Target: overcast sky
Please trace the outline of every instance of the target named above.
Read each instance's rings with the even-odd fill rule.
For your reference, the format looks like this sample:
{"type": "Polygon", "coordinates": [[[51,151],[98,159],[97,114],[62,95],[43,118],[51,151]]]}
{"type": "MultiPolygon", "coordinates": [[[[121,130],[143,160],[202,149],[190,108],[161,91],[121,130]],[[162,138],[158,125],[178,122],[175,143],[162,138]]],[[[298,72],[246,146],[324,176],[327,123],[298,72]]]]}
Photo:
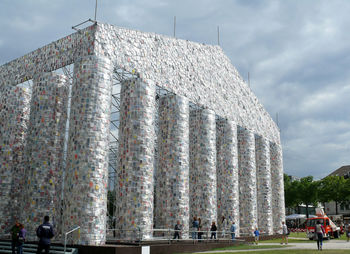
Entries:
{"type": "MultiPolygon", "coordinates": [[[[350,1],[282,0],[278,1],[248,0],[234,1],[204,0],[99,0],[97,16],[98,21],[132,29],[169,35],[173,35],[173,18],[177,17],[176,37],[208,44],[217,44],[217,26],[220,26],[220,40],[222,48],[246,81],[250,71],[251,88],[274,119],[278,112],[284,155],[284,168],[286,173],[297,176],[311,175],[318,179],[325,176],[342,165],[350,165],[350,22],[350,1]]],[[[95,0],[0,0],[0,65],[67,35],[73,32],[72,26],[94,16],[95,0]]]]}

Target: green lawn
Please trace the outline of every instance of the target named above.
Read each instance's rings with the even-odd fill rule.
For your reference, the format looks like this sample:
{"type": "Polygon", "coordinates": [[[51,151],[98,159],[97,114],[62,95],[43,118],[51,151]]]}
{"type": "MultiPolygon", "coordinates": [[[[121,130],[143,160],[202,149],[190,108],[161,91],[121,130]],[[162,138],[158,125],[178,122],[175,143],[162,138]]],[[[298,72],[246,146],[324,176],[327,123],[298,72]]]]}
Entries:
{"type": "Polygon", "coordinates": [[[295,232],[291,232],[289,236],[289,237],[302,238],[306,238],[306,233],[304,232],[298,232],[300,233],[295,232]]]}
{"type": "Polygon", "coordinates": [[[283,248],[288,246],[282,245],[255,245],[241,244],[239,245],[226,247],[220,248],[211,249],[214,251],[215,250],[237,250],[254,249],[259,249],[276,248],[283,248]]]}
{"type": "MultiPolygon", "coordinates": [[[[334,254],[348,254],[349,252],[349,250],[324,250],[321,252],[317,250],[269,250],[265,251],[259,251],[255,253],[260,254],[287,254],[285,253],[292,254],[317,254],[321,253],[334,254]]],[[[225,252],[225,254],[245,254],[248,252],[225,252]]],[[[209,254],[218,254],[216,253],[206,253],[209,254]]]]}

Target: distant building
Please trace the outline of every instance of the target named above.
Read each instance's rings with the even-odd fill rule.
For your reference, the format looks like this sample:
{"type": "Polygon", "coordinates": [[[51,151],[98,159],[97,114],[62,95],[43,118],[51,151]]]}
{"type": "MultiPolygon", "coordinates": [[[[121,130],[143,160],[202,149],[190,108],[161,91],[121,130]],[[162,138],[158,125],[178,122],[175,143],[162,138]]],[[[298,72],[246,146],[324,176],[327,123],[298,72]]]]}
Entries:
{"type": "MultiPolygon", "coordinates": [[[[344,220],[349,221],[350,221],[350,203],[345,203],[347,204],[337,204],[338,208],[338,215],[342,215],[344,220]]],[[[342,176],[346,179],[350,177],[350,165],[346,165],[341,167],[329,174],[329,176],[342,176]]],[[[327,215],[332,216],[336,215],[336,202],[332,201],[332,202],[325,203],[325,211],[327,215]]]]}

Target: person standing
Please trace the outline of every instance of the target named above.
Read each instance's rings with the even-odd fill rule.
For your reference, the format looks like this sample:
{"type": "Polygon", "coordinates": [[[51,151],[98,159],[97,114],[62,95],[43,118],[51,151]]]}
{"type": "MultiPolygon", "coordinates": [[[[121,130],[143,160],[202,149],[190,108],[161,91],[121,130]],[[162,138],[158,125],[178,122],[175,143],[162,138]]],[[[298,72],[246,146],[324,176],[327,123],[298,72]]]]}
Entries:
{"type": "Polygon", "coordinates": [[[203,233],[202,228],[201,219],[202,218],[198,217],[198,240],[200,241],[202,239],[203,233]]]}
{"type": "Polygon", "coordinates": [[[17,221],[16,221],[14,226],[12,227],[10,231],[11,235],[11,240],[12,254],[15,254],[16,250],[16,246],[18,245],[18,236],[20,229],[20,223],[17,221]]]}
{"type": "Polygon", "coordinates": [[[350,223],[346,225],[346,230],[347,242],[349,242],[350,236],[350,223]]]}
{"type": "Polygon", "coordinates": [[[226,234],[227,221],[225,217],[226,216],[222,216],[221,224],[222,238],[225,238],[226,234]]]}
{"type": "Polygon", "coordinates": [[[259,231],[257,227],[254,232],[255,240],[255,244],[258,245],[260,232],[259,231]]]}
{"type": "Polygon", "coordinates": [[[233,221],[230,229],[232,242],[236,241],[235,240],[235,236],[236,228],[235,222],[233,221]]]}
{"type": "Polygon", "coordinates": [[[213,220],[211,227],[211,239],[214,239],[212,238],[216,239],[216,234],[217,228],[215,223],[213,220]]]}
{"type": "Polygon", "coordinates": [[[176,238],[180,239],[180,232],[182,227],[179,220],[178,220],[176,225],[175,226],[174,230],[175,230],[174,234],[174,238],[172,239],[176,239],[176,238]]]}
{"type": "Polygon", "coordinates": [[[288,230],[287,226],[283,220],[282,222],[282,229],[281,227],[282,231],[282,240],[281,244],[283,244],[284,240],[286,245],[288,244],[288,230]]]}
{"type": "Polygon", "coordinates": [[[323,226],[320,221],[317,221],[315,228],[315,232],[317,237],[317,244],[318,250],[322,250],[323,240],[323,235],[325,231],[323,226]]]}
{"type": "Polygon", "coordinates": [[[17,249],[17,254],[23,254],[23,247],[26,237],[26,233],[28,232],[24,229],[24,225],[22,224],[20,224],[19,228],[20,230],[18,234],[17,249]]]}
{"type": "Polygon", "coordinates": [[[197,239],[197,232],[199,227],[199,223],[196,216],[194,216],[192,224],[192,239],[197,239]]]}
{"type": "Polygon", "coordinates": [[[37,254],[40,254],[44,249],[46,254],[49,254],[50,246],[51,242],[51,238],[53,238],[54,234],[53,227],[49,222],[49,216],[45,216],[44,219],[44,223],[39,226],[36,231],[36,233],[39,239],[38,249],[37,250],[37,254]]]}

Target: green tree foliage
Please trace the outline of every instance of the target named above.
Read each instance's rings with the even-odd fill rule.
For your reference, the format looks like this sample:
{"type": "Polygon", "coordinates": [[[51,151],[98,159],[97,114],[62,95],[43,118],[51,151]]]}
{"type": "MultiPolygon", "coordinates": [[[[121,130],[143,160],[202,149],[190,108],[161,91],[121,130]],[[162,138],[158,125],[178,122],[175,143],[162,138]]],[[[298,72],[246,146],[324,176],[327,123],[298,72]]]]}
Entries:
{"type": "Polygon", "coordinates": [[[338,204],[342,204],[348,201],[349,199],[350,191],[349,187],[350,183],[350,181],[342,176],[338,176],[332,175],[333,176],[328,176],[320,180],[320,187],[319,192],[320,200],[321,202],[325,202],[334,201],[336,204],[336,214],[338,214],[338,204]]]}
{"type": "Polygon", "coordinates": [[[284,184],[285,202],[285,206],[289,208],[293,208],[299,204],[301,202],[297,199],[299,198],[298,195],[297,184],[296,182],[298,181],[292,181],[292,178],[289,176],[285,174],[284,175],[284,184]]]}
{"type": "Polygon", "coordinates": [[[308,176],[300,179],[296,185],[297,185],[298,193],[298,201],[306,206],[306,213],[307,219],[309,216],[309,206],[312,205],[317,206],[317,204],[319,200],[319,183],[318,181],[314,181],[312,176],[308,176]]]}
{"type": "MultiPolygon", "coordinates": [[[[350,201],[350,179],[345,179],[341,176],[328,176],[318,181],[314,181],[312,176],[303,177],[299,180],[292,181],[290,176],[284,174],[285,200],[286,207],[292,208],[299,205],[304,204],[306,208],[307,217],[309,217],[309,212],[308,210],[310,205],[317,206],[318,202],[327,202],[334,201],[338,204],[343,204],[350,201]]],[[[337,215],[339,210],[336,210],[337,215]]]]}

